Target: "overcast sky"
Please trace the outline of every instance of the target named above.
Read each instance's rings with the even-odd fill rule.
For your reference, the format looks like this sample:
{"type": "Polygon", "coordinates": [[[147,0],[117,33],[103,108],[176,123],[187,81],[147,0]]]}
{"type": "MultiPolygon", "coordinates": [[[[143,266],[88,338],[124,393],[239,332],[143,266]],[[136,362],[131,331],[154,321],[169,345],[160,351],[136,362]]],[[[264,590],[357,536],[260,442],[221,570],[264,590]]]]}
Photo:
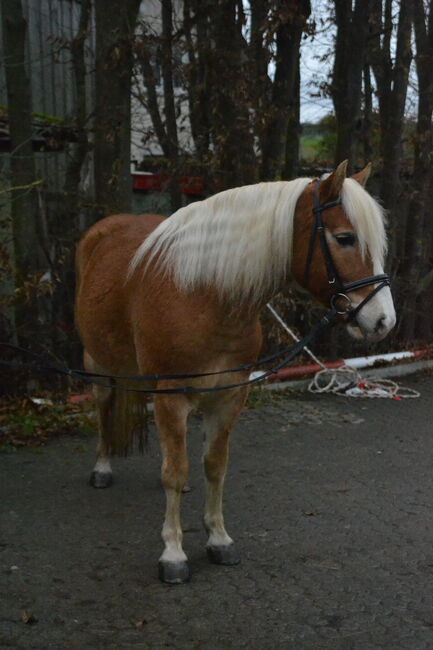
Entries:
{"type": "MultiPolygon", "coordinates": [[[[311,95],[318,92],[317,87],[320,83],[329,80],[329,75],[332,65],[335,34],[336,28],[329,20],[332,3],[328,0],[311,0],[312,10],[310,19],[316,22],[316,34],[313,38],[307,38],[302,42],[301,51],[301,122],[317,122],[325,115],[334,111],[331,98],[313,97],[311,95]],[[329,60],[323,61],[318,60],[328,52],[332,52],[329,60]]],[[[406,105],[406,114],[415,115],[417,108],[417,80],[413,59],[410,70],[408,91],[406,105]]],[[[395,34],[391,41],[391,50],[393,56],[396,43],[395,34]]],[[[377,100],[373,96],[373,105],[377,105],[377,100]]],[[[398,2],[396,1],[394,9],[398,11],[398,2]]],[[[415,51],[415,43],[412,46],[415,51]]],[[[374,83],[374,76],[371,81],[374,83]]]]}
{"type": "Polygon", "coordinates": [[[316,97],[310,95],[318,93],[317,86],[327,80],[332,62],[332,58],[325,62],[318,60],[334,46],[335,27],[324,20],[329,16],[329,2],[325,0],[312,0],[312,13],[310,19],[315,21],[317,32],[314,38],[310,37],[302,41],[301,50],[301,122],[316,122],[328,113],[333,112],[333,106],[330,98],[316,97]]]}

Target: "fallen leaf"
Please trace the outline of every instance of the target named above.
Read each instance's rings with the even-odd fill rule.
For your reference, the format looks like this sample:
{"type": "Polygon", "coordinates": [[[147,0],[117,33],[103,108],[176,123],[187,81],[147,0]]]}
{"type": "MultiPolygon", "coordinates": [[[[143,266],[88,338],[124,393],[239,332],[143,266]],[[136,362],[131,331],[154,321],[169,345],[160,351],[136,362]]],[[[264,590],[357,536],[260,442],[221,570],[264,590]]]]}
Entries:
{"type": "Polygon", "coordinates": [[[135,623],[135,627],[138,629],[142,629],[143,628],[147,625],[148,621],[147,620],[143,618],[135,623]]]}
{"type": "Polygon", "coordinates": [[[38,619],[37,619],[31,614],[25,611],[23,611],[21,615],[21,618],[24,623],[28,625],[31,625],[37,623],[38,619]]]}

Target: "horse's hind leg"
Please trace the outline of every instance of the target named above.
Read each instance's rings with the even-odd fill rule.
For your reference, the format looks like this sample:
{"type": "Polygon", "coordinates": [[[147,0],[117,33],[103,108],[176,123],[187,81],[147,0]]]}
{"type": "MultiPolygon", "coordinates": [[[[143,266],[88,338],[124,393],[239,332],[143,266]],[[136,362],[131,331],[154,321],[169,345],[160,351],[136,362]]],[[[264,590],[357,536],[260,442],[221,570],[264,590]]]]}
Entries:
{"type": "Polygon", "coordinates": [[[216,564],[229,565],[239,564],[240,559],[232,539],[228,535],[224,524],[223,509],[222,505],[224,481],[226,473],[229,453],[229,437],[232,426],[244,404],[248,390],[242,389],[220,401],[204,412],[205,447],[203,460],[206,478],[206,495],[204,523],[209,535],[206,547],[209,559],[216,564]]]}
{"type": "Polygon", "coordinates": [[[180,507],[182,490],[187,483],[188,473],[188,462],[186,445],[187,419],[191,409],[187,399],[179,395],[168,396],[158,395],[155,399],[155,417],[160,437],[163,459],[161,476],[166,496],[166,510],[162,533],[162,537],[165,547],[159,561],[159,578],[164,582],[172,584],[187,582],[190,578],[190,574],[186,556],[182,547],[182,531],[180,517],[180,507]]]}
{"type": "MultiPolygon", "coordinates": [[[[104,434],[108,429],[109,425],[108,421],[111,415],[111,405],[114,398],[112,389],[97,385],[93,385],[93,390],[98,418],[98,431],[97,460],[93,470],[91,473],[89,483],[96,488],[108,488],[112,483],[112,470],[107,445],[104,439],[104,434]]],[[[85,351],[84,358],[84,364],[87,371],[92,372],[101,372],[90,355],[85,351]]]]}
{"type": "Polygon", "coordinates": [[[99,436],[97,448],[97,459],[89,481],[92,486],[96,488],[106,488],[110,486],[113,481],[110,457],[104,437],[104,431],[108,425],[107,420],[110,416],[110,408],[113,397],[111,389],[95,385],[93,390],[98,414],[98,428],[99,436]]]}

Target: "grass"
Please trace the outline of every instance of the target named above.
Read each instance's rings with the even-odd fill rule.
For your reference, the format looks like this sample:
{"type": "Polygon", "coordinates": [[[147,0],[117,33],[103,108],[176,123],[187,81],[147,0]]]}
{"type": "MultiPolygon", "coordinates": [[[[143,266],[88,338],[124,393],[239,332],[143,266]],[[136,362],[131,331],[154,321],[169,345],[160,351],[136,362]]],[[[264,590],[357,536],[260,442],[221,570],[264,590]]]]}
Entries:
{"type": "Polygon", "coordinates": [[[319,136],[302,136],[300,142],[300,158],[305,161],[310,162],[314,161],[317,157],[323,137],[319,136]]]}

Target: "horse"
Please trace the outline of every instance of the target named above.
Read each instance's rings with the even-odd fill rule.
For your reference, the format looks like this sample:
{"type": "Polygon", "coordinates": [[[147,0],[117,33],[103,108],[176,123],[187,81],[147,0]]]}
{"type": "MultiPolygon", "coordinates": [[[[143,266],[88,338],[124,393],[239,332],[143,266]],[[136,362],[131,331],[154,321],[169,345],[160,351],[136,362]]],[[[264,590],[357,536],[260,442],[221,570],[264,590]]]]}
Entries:
{"type": "Polygon", "coordinates": [[[93,387],[99,422],[98,456],[89,482],[96,488],[107,488],[112,482],[110,455],[126,453],[133,441],[133,432],[148,396],[135,390],[154,391],[154,413],[162,451],[162,482],[166,496],[166,511],[162,529],[163,551],[158,563],[160,580],[174,585],[190,580],[190,568],[183,548],[180,512],[181,496],[189,478],[186,441],[188,417],[198,409],[202,412],[204,431],[203,459],[206,484],[204,523],[208,536],[206,548],[210,561],[223,565],[235,565],[241,560],[237,548],[225,528],[222,503],[224,482],[228,461],[230,431],[248,396],[248,365],[257,360],[262,342],[259,312],[274,295],[290,283],[307,290],[319,303],[337,306],[338,318],[353,338],[379,342],[395,325],[395,313],[390,289],[383,268],[386,245],[384,211],[365,189],[371,165],[351,177],[346,177],[347,160],[324,180],[307,178],[263,183],[226,190],[177,210],[172,216],[117,214],[98,221],[84,234],[77,248],[76,322],[84,347],[84,366],[90,373],[110,375],[110,381],[100,381],[93,387]],[[239,370],[227,376],[219,372],[234,368],[239,370]],[[137,383],[128,377],[146,375],[137,383]]]}

